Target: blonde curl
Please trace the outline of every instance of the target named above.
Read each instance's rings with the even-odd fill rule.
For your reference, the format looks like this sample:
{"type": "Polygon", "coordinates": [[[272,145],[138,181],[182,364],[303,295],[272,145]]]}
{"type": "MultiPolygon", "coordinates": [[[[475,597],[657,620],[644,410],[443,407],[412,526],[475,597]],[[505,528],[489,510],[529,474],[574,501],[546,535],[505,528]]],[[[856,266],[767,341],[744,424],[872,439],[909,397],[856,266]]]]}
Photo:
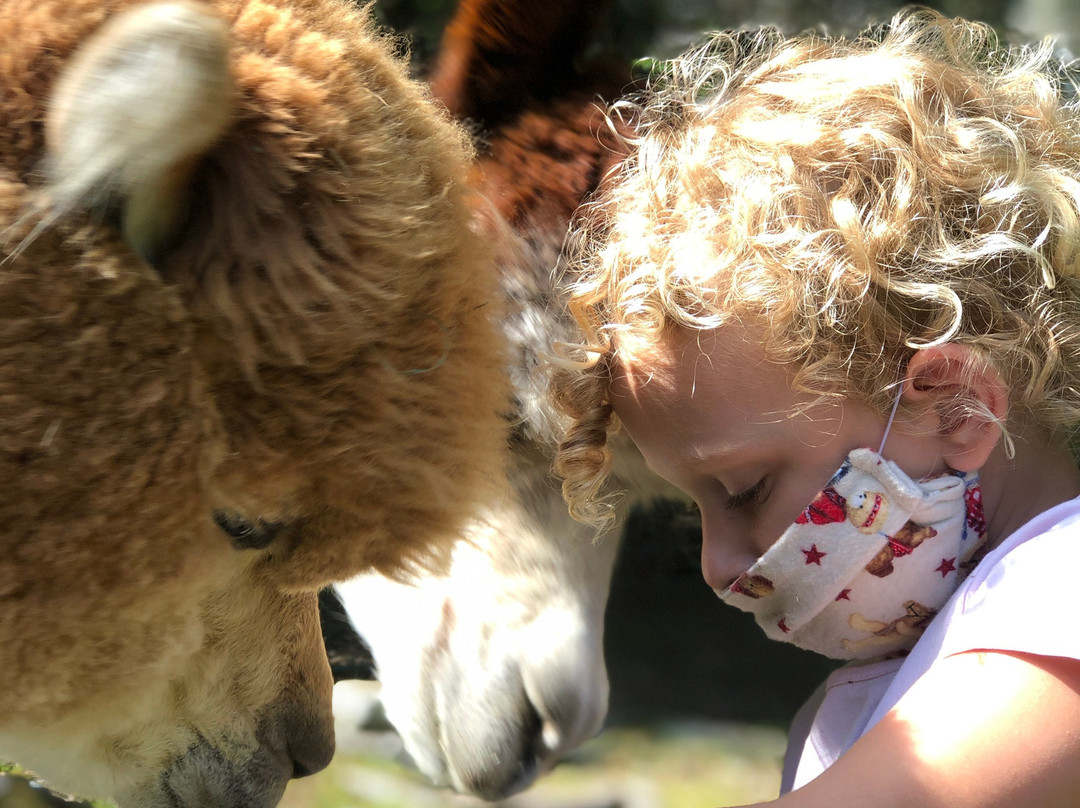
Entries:
{"type": "Polygon", "coordinates": [[[1030,47],[1004,47],[990,28],[919,9],[902,12],[878,33],[841,40],[809,34],[788,38],[768,29],[748,34],[722,34],[668,65],[641,97],[621,102],[611,113],[634,123],[633,152],[596,202],[582,210],[575,226],[564,287],[589,360],[565,368],[556,381],[555,398],[575,422],[557,464],[572,511],[589,519],[605,473],[603,452],[590,453],[617,424],[607,404],[604,369],[658,343],[666,328],[709,330],[736,319],[764,325],[767,356],[794,368],[796,388],[820,395],[853,397],[886,411],[912,352],[949,341],[962,342],[1003,376],[1015,403],[1050,430],[1072,430],[1080,420],[1080,126],[1070,69],[1055,59],[1049,41],[1030,47]]]}

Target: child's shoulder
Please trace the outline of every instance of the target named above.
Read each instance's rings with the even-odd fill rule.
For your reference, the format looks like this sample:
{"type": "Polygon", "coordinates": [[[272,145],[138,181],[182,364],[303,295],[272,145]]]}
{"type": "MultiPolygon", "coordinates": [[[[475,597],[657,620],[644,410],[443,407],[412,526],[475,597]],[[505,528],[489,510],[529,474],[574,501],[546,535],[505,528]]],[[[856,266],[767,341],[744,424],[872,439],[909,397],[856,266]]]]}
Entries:
{"type": "Polygon", "coordinates": [[[877,712],[879,719],[917,679],[943,658],[970,651],[993,651],[1080,659],[1080,636],[1066,620],[1075,609],[1075,570],[1080,569],[1080,498],[1065,501],[1043,512],[1020,527],[985,555],[912,649],[877,712]]]}
{"type": "Polygon", "coordinates": [[[993,651],[1080,659],[1080,634],[1065,620],[1075,609],[1075,570],[1080,569],[1080,497],[1059,504],[1034,517],[988,552],[981,560],[930,625],[899,668],[870,719],[867,728],[880,720],[923,675],[944,658],[971,651],[993,651]]]}
{"type": "Polygon", "coordinates": [[[959,589],[955,598],[955,626],[948,626],[948,638],[944,644],[950,654],[977,647],[981,637],[988,641],[997,636],[1001,644],[985,647],[1080,658],[1080,634],[1071,630],[1060,632],[1061,617],[1073,608],[1075,603],[1076,570],[1080,568],[1080,497],[1061,503],[1039,514],[1008,536],[982,559],[959,589]]]}
{"type": "Polygon", "coordinates": [[[1080,496],[1060,503],[1036,515],[986,553],[964,583],[961,590],[965,607],[973,607],[991,592],[1002,587],[1006,576],[1015,577],[1017,572],[1030,573],[1033,566],[1044,566],[1048,568],[1040,579],[1063,574],[1071,575],[1072,566],[1070,562],[1073,557],[1080,563],[1080,496]],[[1055,573],[1051,567],[1060,571],[1055,573]]]}

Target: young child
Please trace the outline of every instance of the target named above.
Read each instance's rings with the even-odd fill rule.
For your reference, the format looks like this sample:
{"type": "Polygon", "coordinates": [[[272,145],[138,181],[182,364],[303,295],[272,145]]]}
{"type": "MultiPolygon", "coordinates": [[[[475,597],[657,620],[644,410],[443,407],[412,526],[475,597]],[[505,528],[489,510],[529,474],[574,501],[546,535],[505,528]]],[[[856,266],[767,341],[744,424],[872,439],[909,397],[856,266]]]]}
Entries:
{"type": "Polygon", "coordinates": [[[606,436],[622,424],[655,470],[693,497],[702,513],[704,577],[722,599],[751,612],[770,636],[851,661],[832,676],[794,722],[779,806],[923,807],[1080,806],[1080,650],[1074,577],[1080,566],[1080,474],[1066,444],[1080,421],[1080,123],[1067,73],[1044,47],[1008,50],[984,27],[920,11],[901,13],[885,30],[851,41],[774,34],[722,36],[674,64],[648,95],[628,110],[639,132],[635,153],[576,231],[570,307],[585,333],[582,346],[568,351],[553,393],[573,420],[556,461],[573,514],[602,526],[611,514],[604,492],[606,436]]]}

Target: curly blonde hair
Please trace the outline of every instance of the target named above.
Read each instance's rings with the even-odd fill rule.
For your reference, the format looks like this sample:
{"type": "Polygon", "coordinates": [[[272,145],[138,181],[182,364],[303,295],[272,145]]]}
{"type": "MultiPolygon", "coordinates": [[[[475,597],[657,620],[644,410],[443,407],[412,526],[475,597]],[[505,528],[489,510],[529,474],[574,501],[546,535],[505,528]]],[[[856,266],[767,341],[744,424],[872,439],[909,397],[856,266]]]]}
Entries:
{"type": "Polygon", "coordinates": [[[563,279],[571,311],[583,332],[582,344],[565,349],[553,387],[554,401],[573,419],[555,462],[574,517],[600,525],[611,519],[611,503],[601,494],[607,473],[606,436],[617,426],[606,393],[610,365],[656,344],[668,328],[711,330],[735,319],[764,326],[766,356],[793,368],[796,389],[820,396],[852,397],[886,411],[912,352],[948,341],[964,344],[1001,374],[1018,405],[1051,430],[1071,429],[1080,419],[1080,123],[1069,69],[1054,58],[1049,41],[1034,47],[1003,47],[989,27],[917,9],[903,12],[880,30],[850,40],[808,34],[787,38],[769,29],[750,34],[717,34],[704,46],[670,63],[641,97],[616,106],[611,113],[635,121],[634,153],[612,178],[605,195],[581,212],[571,242],[570,270],[563,279]]]}

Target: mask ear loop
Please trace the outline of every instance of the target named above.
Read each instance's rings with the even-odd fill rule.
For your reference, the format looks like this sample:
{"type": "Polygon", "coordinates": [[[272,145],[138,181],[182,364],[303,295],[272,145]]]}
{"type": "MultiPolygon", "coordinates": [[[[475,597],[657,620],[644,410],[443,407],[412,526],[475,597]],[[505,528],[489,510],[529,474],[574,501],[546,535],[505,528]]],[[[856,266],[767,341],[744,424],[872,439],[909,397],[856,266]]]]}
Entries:
{"type": "Polygon", "coordinates": [[[897,392],[885,429],[877,454],[881,455],[892,427],[898,407],[903,391],[903,383],[898,388],[897,392]]]}

